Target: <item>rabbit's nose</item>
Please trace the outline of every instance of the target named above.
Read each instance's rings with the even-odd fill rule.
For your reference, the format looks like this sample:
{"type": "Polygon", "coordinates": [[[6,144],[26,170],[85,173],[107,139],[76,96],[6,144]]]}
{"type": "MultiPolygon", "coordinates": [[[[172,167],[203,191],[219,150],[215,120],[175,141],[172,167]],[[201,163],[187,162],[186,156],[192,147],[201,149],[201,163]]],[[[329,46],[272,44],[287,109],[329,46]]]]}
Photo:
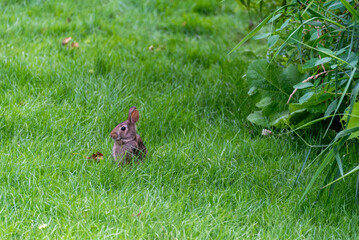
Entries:
{"type": "Polygon", "coordinates": [[[111,132],[110,136],[112,137],[110,138],[117,139],[118,135],[115,133],[111,132]]]}

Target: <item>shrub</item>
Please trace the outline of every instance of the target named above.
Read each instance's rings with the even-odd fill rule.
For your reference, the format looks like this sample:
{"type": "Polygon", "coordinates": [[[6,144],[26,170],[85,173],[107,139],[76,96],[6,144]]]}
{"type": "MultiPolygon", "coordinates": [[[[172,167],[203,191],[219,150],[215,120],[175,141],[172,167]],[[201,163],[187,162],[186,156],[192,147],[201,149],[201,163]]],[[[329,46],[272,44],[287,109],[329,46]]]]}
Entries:
{"type": "MultiPolygon", "coordinates": [[[[344,174],[343,163],[340,151],[351,139],[359,136],[359,103],[357,99],[359,88],[358,60],[359,34],[358,19],[359,15],[358,4],[341,0],[318,2],[313,0],[305,2],[296,1],[280,8],[270,14],[235,47],[232,51],[239,48],[250,39],[266,39],[268,47],[267,59],[254,61],[249,66],[246,77],[250,87],[248,94],[255,98],[257,110],[248,116],[248,120],[255,124],[268,127],[290,128],[295,131],[320,123],[325,126],[323,137],[325,137],[333,123],[340,121],[342,127],[335,137],[322,151],[315,160],[322,160],[304,192],[302,200],[309,191],[320,174],[332,163],[332,166],[327,175],[324,185],[334,187],[335,182],[359,170],[359,166],[344,174]],[[258,34],[261,29],[265,31],[258,34]]],[[[359,180],[357,181],[356,196],[359,197],[359,180]]]]}

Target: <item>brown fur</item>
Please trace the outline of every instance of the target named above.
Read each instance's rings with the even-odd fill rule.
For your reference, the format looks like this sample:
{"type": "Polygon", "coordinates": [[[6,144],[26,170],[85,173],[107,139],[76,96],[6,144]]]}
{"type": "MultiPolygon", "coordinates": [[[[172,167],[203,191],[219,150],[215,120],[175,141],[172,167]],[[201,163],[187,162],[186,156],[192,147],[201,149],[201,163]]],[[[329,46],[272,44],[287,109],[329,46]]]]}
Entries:
{"type": "Polygon", "coordinates": [[[130,163],[134,156],[141,160],[146,156],[147,150],[140,136],[136,132],[136,123],[139,119],[139,113],[135,106],[134,106],[129,109],[128,118],[127,120],[119,124],[112,130],[110,135],[115,141],[113,148],[112,154],[115,160],[119,165],[126,164],[130,163]],[[124,130],[120,129],[124,127],[124,130]]]}

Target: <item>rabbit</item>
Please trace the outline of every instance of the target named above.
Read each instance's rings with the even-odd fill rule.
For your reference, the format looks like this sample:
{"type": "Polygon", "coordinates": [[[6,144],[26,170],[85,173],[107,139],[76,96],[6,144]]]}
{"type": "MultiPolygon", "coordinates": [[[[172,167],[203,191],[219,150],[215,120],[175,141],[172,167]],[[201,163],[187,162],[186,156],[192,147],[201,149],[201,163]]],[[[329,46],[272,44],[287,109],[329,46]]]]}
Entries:
{"type": "Polygon", "coordinates": [[[136,132],[136,123],[139,119],[139,112],[134,105],[129,109],[128,116],[127,120],[119,124],[112,130],[110,134],[111,138],[115,141],[112,152],[112,156],[119,166],[121,165],[130,163],[134,156],[138,158],[139,160],[143,160],[147,154],[147,150],[140,136],[136,132]]]}

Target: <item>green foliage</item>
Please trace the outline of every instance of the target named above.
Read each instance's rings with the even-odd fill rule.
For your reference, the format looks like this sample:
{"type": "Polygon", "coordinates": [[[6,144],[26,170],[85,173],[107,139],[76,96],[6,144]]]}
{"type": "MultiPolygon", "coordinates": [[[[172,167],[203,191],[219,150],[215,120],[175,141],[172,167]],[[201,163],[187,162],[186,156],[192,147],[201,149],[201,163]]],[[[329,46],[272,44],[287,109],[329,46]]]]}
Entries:
{"type": "MultiPolygon", "coordinates": [[[[342,156],[350,140],[359,136],[358,128],[359,124],[358,117],[359,113],[357,100],[359,74],[357,73],[358,61],[359,36],[358,15],[357,7],[354,2],[348,2],[344,0],[333,0],[335,1],[320,2],[310,1],[305,3],[299,1],[280,8],[269,15],[236,46],[234,50],[242,46],[251,38],[261,40],[266,39],[268,48],[267,52],[268,64],[267,71],[273,70],[270,75],[275,79],[290,67],[297,69],[306,77],[292,82],[282,80],[277,90],[285,88],[289,91],[279,91],[268,92],[258,97],[253,94],[254,90],[262,86],[262,93],[266,86],[263,81],[259,81],[259,76],[267,76],[265,71],[260,67],[256,61],[249,66],[247,73],[247,80],[251,88],[249,94],[256,98],[258,109],[248,116],[248,120],[259,125],[291,128],[296,130],[309,127],[319,123],[324,127],[322,138],[326,137],[329,130],[333,125],[340,126],[338,119],[342,119],[342,129],[328,146],[323,151],[316,160],[323,159],[321,165],[313,177],[304,194],[306,194],[320,175],[332,162],[340,174],[336,175],[334,170],[328,172],[324,186],[344,175],[342,156]],[[277,116],[280,121],[275,121],[273,116],[285,110],[289,113],[277,116]],[[261,75],[253,71],[254,67],[261,71],[261,75]],[[255,88],[250,84],[257,78],[255,88]],[[273,69],[272,65],[281,66],[273,69]],[[290,92],[288,85],[292,87],[290,92]]],[[[330,197],[334,184],[327,193],[330,197]]],[[[261,66],[265,66],[265,61],[261,59],[261,66]]],[[[271,82],[270,78],[266,77],[266,83],[271,82]]]]}
{"type": "Polygon", "coordinates": [[[282,126],[285,117],[289,116],[288,106],[285,103],[293,89],[293,86],[303,80],[303,74],[299,73],[296,67],[292,65],[284,69],[281,67],[273,64],[269,64],[264,60],[256,60],[249,65],[247,73],[247,79],[250,90],[249,94],[254,95],[259,101],[255,104],[262,111],[258,111],[249,115],[247,119],[253,123],[267,127],[270,126],[282,126]]]}
{"type": "Polygon", "coordinates": [[[258,15],[262,17],[264,15],[266,15],[278,6],[280,5],[284,5],[286,4],[286,0],[270,0],[272,1],[264,0],[236,0],[239,5],[243,6],[249,11],[253,11],[258,15]]]}
{"type": "MultiPolygon", "coordinates": [[[[348,111],[346,111],[346,113],[342,119],[343,121],[347,123],[347,129],[351,129],[355,128],[359,126],[359,102],[356,102],[353,106],[353,110],[350,116],[349,123],[348,120],[348,116],[349,118],[348,111]]],[[[349,139],[354,138],[359,136],[359,131],[355,131],[357,132],[353,132],[350,136],[349,139]]]]}

